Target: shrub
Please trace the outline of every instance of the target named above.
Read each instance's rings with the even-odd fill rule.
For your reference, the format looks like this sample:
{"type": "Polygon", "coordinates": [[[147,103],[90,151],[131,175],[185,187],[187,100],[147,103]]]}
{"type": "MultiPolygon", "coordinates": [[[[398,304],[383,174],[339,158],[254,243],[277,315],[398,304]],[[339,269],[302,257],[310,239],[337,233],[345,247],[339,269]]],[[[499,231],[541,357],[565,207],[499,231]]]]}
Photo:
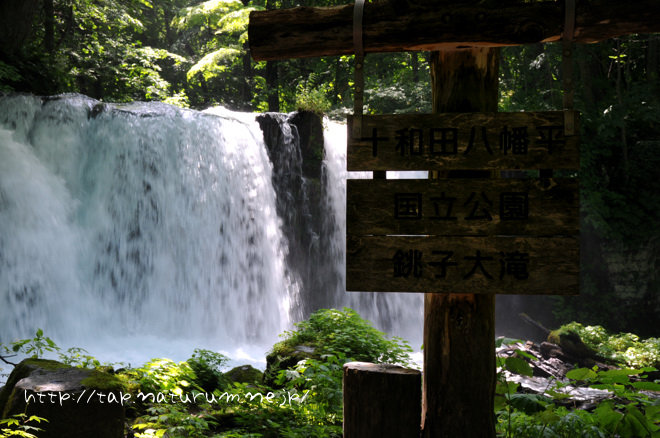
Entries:
{"type": "Polygon", "coordinates": [[[313,347],[318,355],[341,355],[352,360],[409,365],[411,361],[410,354],[413,350],[406,341],[397,337],[388,340],[384,334],[373,327],[369,321],[363,319],[353,310],[348,307],[342,310],[332,309],[321,309],[311,315],[309,319],[296,324],[296,330],[284,332],[285,340],[275,345],[272,349],[276,352],[278,348],[291,348],[303,344],[313,347]]]}

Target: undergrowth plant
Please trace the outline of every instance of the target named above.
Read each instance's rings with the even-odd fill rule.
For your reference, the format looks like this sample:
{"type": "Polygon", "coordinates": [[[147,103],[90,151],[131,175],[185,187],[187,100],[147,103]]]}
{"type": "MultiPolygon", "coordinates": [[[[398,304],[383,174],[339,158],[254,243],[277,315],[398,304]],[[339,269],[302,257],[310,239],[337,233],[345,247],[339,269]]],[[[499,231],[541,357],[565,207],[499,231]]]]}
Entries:
{"type": "Polygon", "coordinates": [[[47,422],[48,420],[38,416],[33,415],[29,416],[25,413],[21,413],[5,419],[0,419],[0,438],[18,437],[23,438],[37,438],[37,433],[43,431],[43,429],[35,425],[43,422],[47,422]]]}
{"type": "MultiPolygon", "coordinates": [[[[612,369],[586,368],[576,368],[567,372],[565,380],[549,378],[547,387],[542,395],[523,392],[520,384],[505,380],[505,372],[532,377],[533,371],[527,360],[538,360],[532,355],[520,349],[514,351],[514,356],[505,358],[498,357],[498,378],[495,397],[496,427],[498,436],[509,438],[555,437],[560,438],[660,438],[660,398],[656,396],[660,391],[660,382],[649,380],[649,374],[658,370],[652,367],[612,369]],[[571,398],[571,392],[580,387],[610,391],[612,397],[600,402],[592,410],[570,409],[561,405],[561,401],[571,398]]],[[[498,339],[496,345],[519,342],[511,339],[498,339]]],[[[602,337],[602,345],[612,345],[613,341],[602,337]]],[[[592,339],[586,338],[585,343],[596,346],[592,339]]]]}
{"type": "Polygon", "coordinates": [[[640,339],[637,335],[630,333],[623,333],[615,334],[609,333],[606,329],[601,326],[585,326],[577,322],[572,322],[561,327],[561,329],[573,331],[579,335],[583,342],[593,349],[601,356],[612,360],[624,366],[641,368],[651,366],[656,367],[660,367],[660,339],[656,338],[640,339]]]}
{"type": "Polygon", "coordinates": [[[308,319],[295,324],[296,330],[286,331],[281,335],[285,340],[273,346],[273,349],[292,347],[303,344],[313,347],[317,355],[342,355],[351,360],[408,365],[412,364],[410,354],[413,350],[407,342],[400,337],[387,338],[384,333],[374,328],[369,321],[361,318],[359,314],[352,309],[346,307],[341,310],[335,309],[321,309],[313,313],[308,319]]]}

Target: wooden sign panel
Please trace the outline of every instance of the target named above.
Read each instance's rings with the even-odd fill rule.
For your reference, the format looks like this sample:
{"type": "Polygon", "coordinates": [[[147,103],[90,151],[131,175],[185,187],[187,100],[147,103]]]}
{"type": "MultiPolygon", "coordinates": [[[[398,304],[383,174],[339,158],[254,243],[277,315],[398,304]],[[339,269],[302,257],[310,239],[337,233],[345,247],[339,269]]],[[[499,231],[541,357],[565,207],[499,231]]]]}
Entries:
{"type": "Polygon", "coordinates": [[[348,153],[347,164],[350,171],[395,170],[492,169],[579,169],[579,135],[566,136],[564,126],[566,116],[575,126],[574,132],[578,133],[577,112],[552,111],[548,112],[415,114],[362,116],[361,138],[353,138],[353,116],[348,116],[348,153]]]}
{"type": "Polygon", "coordinates": [[[579,289],[579,243],[577,237],[496,237],[378,236],[356,237],[350,236],[347,240],[347,291],[417,292],[509,294],[541,294],[564,295],[578,294],[579,289]]]}
{"type": "Polygon", "coordinates": [[[347,228],[351,235],[421,235],[468,236],[519,235],[534,236],[577,235],[579,231],[579,204],[578,183],[576,179],[560,178],[548,180],[530,179],[452,179],[430,180],[347,180],[347,228]]]}

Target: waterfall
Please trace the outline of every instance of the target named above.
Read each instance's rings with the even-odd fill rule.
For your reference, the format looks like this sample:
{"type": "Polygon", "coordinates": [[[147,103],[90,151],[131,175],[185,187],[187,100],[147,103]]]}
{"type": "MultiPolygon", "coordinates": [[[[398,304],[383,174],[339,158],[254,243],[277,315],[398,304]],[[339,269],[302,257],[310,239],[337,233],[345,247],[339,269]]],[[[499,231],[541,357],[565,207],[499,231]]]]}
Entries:
{"type": "MultiPolygon", "coordinates": [[[[171,354],[185,359],[195,346],[235,353],[250,344],[268,348],[282,332],[315,307],[350,305],[381,328],[400,336],[421,334],[421,299],[397,294],[346,294],[344,289],[345,127],[328,123],[321,183],[312,189],[295,158],[300,153],[294,146],[280,164],[270,156],[254,114],[240,114],[218,109],[202,113],[158,103],[105,104],[77,94],[48,98],[14,94],[0,98],[0,343],[33,336],[38,327],[64,347],[81,346],[100,356],[99,347],[117,356],[107,360],[126,360],[136,351],[140,359],[171,354]],[[304,258],[308,265],[293,266],[304,258]],[[284,161],[293,165],[283,170],[284,161]]],[[[281,140],[295,145],[297,130],[284,119],[280,123],[290,133],[281,140]]]]}

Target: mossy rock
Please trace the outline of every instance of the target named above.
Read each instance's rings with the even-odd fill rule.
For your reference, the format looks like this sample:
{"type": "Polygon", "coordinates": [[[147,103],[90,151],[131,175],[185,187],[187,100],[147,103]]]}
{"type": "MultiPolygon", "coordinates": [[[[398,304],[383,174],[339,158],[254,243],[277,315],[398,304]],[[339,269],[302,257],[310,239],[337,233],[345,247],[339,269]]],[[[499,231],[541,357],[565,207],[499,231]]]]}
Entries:
{"type": "Polygon", "coordinates": [[[560,346],[563,352],[567,355],[581,361],[589,359],[601,359],[596,352],[585,344],[577,333],[571,330],[562,327],[562,328],[550,332],[547,338],[547,341],[553,344],[560,346]]]}
{"type": "Polygon", "coordinates": [[[36,435],[41,438],[80,438],[93,436],[99,438],[123,438],[125,413],[122,382],[115,376],[101,371],[68,366],[56,361],[40,359],[26,359],[17,365],[10,375],[6,385],[0,392],[0,410],[3,419],[22,413],[43,418],[49,421],[40,425],[43,430],[36,435]]]}
{"type": "Polygon", "coordinates": [[[279,342],[274,345],[272,350],[266,357],[267,364],[263,379],[264,384],[273,387],[280,387],[275,382],[278,374],[282,370],[293,368],[296,364],[302,360],[313,358],[318,359],[320,358],[314,347],[304,344],[292,346],[285,342],[279,342]]]}
{"type": "Polygon", "coordinates": [[[28,358],[17,364],[11,373],[4,387],[0,388],[0,419],[7,417],[4,414],[6,404],[12,390],[18,381],[27,377],[38,369],[53,370],[69,368],[69,366],[54,360],[32,358],[28,358]]]}
{"type": "Polygon", "coordinates": [[[238,366],[225,373],[224,372],[224,376],[229,379],[233,382],[244,383],[258,383],[262,382],[264,373],[250,365],[244,365],[242,366],[238,366]]]}

